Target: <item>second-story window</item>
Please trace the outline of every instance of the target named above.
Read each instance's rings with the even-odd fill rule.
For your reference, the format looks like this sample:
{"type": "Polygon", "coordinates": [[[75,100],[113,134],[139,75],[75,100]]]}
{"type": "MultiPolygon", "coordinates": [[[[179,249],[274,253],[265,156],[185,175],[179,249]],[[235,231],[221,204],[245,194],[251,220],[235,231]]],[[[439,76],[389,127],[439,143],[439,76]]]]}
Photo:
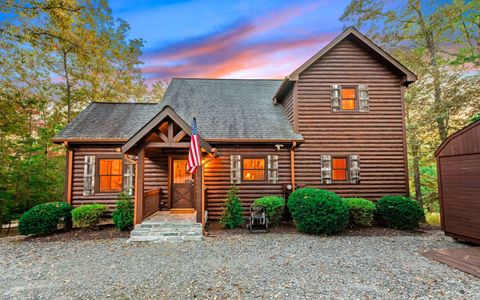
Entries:
{"type": "Polygon", "coordinates": [[[368,86],[363,84],[359,85],[347,85],[343,86],[337,85],[331,85],[331,106],[332,112],[369,112],[369,99],[368,86]]]}
{"type": "Polygon", "coordinates": [[[356,108],[356,88],[354,87],[342,87],[341,92],[340,106],[342,111],[354,111],[356,108]]]}

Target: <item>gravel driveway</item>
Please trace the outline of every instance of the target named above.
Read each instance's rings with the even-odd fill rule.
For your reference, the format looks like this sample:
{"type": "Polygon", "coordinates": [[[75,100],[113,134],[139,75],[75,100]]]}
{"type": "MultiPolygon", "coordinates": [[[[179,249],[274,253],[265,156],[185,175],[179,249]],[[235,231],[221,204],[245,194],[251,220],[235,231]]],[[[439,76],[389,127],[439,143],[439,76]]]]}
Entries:
{"type": "Polygon", "coordinates": [[[23,242],[9,238],[0,239],[0,299],[69,299],[73,298],[98,299],[112,298],[117,299],[188,299],[197,298],[220,299],[228,298],[241,299],[259,298],[302,299],[336,298],[349,299],[402,299],[421,298],[480,299],[480,279],[427,259],[418,253],[432,248],[463,247],[438,232],[423,235],[401,236],[378,236],[374,237],[356,236],[323,237],[299,234],[234,235],[228,234],[208,238],[203,242],[189,242],[181,244],[127,244],[124,239],[61,242],[23,242]]]}

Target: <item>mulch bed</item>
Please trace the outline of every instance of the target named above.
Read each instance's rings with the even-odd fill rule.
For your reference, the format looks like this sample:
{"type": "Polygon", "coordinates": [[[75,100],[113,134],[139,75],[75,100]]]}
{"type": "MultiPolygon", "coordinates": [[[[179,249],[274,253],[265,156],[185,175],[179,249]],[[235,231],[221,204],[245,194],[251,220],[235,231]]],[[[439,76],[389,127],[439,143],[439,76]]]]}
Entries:
{"type": "Polygon", "coordinates": [[[128,238],[130,235],[130,231],[120,231],[112,225],[101,225],[94,228],[84,229],[75,229],[68,231],[60,231],[51,235],[46,236],[26,237],[22,242],[63,242],[74,241],[97,240],[107,239],[122,238],[128,238]]]}
{"type": "MultiPolygon", "coordinates": [[[[402,236],[423,235],[428,233],[428,231],[441,229],[438,227],[425,224],[421,224],[420,228],[416,230],[400,230],[384,227],[377,226],[364,228],[348,228],[343,232],[336,235],[338,236],[402,236]]],[[[227,235],[250,234],[248,230],[244,227],[233,229],[225,229],[220,223],[217,222],[208,224],[207,231],[209,236],[227,235]]],[[[294,234],[299,233],[292,222],[286,222],[277,227],[270,228],[269,233],[290,234],[294,234]]]]}

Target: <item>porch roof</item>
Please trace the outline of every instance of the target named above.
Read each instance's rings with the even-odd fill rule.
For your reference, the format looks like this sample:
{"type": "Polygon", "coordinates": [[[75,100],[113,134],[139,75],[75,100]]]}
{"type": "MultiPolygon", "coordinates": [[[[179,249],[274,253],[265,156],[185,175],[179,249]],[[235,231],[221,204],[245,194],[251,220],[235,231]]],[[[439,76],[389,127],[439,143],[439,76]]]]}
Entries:
{"type": "MultiPolygon", "coordinates": [[[[190,137],[193,134],[192,129],[170,106],[165,106],[162,110],[133,135],[121,148],[122,153],[126,153],[137,145],[141,140],[145,138],[161,124],[161,122],[168,118],[172,120],[175,123],[184,131],[183,136],[186,132],[190,137]]],[[[208,143],[198,134],[198,140],[201,146],[205,151],[209,153],[213,152],[211,145],[208,143]]],[[[165,145],[170,144],[167,146],[175,147],[175,143],[179,142],[174,140],[174,138],[172,134],[170,141],[160,143],[165,145]]]]}

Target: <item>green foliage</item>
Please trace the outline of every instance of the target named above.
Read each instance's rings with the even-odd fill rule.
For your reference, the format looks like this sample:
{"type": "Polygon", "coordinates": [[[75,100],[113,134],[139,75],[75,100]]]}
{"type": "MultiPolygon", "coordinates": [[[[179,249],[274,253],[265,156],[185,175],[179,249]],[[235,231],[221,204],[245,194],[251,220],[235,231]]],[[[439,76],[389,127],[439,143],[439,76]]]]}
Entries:
{"type": "Polygon", "coordinates": [[[349,213],[347,205],[341,199],[338,195],[332,192],[324,190],[320,190],[312,188],[303,188],[295,191],[290,195],[288,202],[288,208],[289,208],[298,230],[308,233],[312,233],[331,234],[339,232],[343,230],[347,227],[349,220],[349,213]]]}
{"type": "Polygon", "coordinates": [[[378,215],[391,227],[398,229],[411,230],[419,227],[419,222],[424,218],[424,214],[423,210],[417,202],[405,196],[384,196],[376,203],[378,215]]]}
{"type": "Polygon", "coordinates": [[[236,228],[243,224],[244,220],[243,215],[243,208],[240,200],[238,196],[238,187],[232,186],[228,192],[227,197],[225,201],[225,208],[224,212],[220,221],[225,227],[231,229],[236,228]]]}
{"type": "Polygon", "coordinates": [[[63,220],[65,221],[71,218],[71,206],[64,202],[51,202],[37,205],[26,212],[20,217],[18,230],[21,234],[26,235],[32,234],[35,235],[43,235],[50,234],[56,231],[58,224],[63,220]]]}
{"type": "Polygon", "coordinates": [[[373,226],[374,222],[374,215],[376,210],[376,206],[372,201],[362,198],[344,198],[343,201],[348,206],[350,215],[350,225],[354,227],[365,226],[363,227],[373,226]]]}
{"type": "Polygon", "coordinates": [[[109,208],[105,205],[101,204],[91,204],[87,205],[83,205],[72,210],[72,216],[73,224],[77,227],[84,228],[88,227],[92,227],[98,224],[100,218],[109,208]]]}
{"type": "Polygon", "coordinates": [[[113,223],[119,230],[124,231],[131,229],[134,223],[134,204],[131,197],[122,192],[119,196],[118,200],[116,203],[116,209],[113,214],[113,223]]]}
{"type": "Polygon", "coordinates": [[[425,219],[428,224],[435,226],[440,226],[441,224],[441,218],[440,213],[436,212],[427,212],[425,215],[425,219]]]}
{"type": "Polygon", "coordinates": [[[284,211],[285,201],[282,197],[276,196],[265,196],[255,200],[254,203],[255,206],[260,206],[265,208],[269,221],[273,226],[277,226],[280,222],[284,211]]]}
{"type": "MultiPolygon", "coordinates": [[[[25,0],[21,1],[1,1],[0,13],[9,18],[0,18],[0,54],[2,60],[0,70],[0,190],[12,196],[7,199],[0,198],[0,209],[4,220],[20,215],[37,204],[61,200],[63,195],[65,172],[64,145],[52,145],[51,139],[60,129],[91,101],[124,101],[135,99],[141,101],[147,91],[139,70],[142,40],[128,38],[128,24],[124,21],[113,17],[107,1],[89,1],[83,0],[57,1],[53,4],[48,1],[25,0]],[[6,217],[4,207],[8,207],[6,217]]],[[[154,94],[161,94],[161,84],[154,89],[154,94]]]]}
{"type": "Polygon", "coordinates": [[[474,115],[470,118],[470,122],[473,123],[479,121],[480,121],[480,113],[478,113],[474,115]]]}

